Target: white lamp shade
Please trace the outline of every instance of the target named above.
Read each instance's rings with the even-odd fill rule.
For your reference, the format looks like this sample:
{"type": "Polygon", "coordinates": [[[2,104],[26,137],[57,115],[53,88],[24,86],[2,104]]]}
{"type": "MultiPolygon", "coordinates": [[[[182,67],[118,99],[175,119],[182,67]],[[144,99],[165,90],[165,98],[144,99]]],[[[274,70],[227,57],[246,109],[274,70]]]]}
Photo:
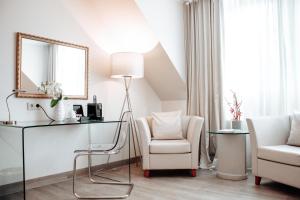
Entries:
{"type": "Polygon", "coordinates": [[[120,53],[115,53],[111,55],[111,77],[114,78],[132,77],[133,78],[143,78],[144,76],[144,64],[143,55],[138,53],[126,52],[122,52],[120,53]]]}

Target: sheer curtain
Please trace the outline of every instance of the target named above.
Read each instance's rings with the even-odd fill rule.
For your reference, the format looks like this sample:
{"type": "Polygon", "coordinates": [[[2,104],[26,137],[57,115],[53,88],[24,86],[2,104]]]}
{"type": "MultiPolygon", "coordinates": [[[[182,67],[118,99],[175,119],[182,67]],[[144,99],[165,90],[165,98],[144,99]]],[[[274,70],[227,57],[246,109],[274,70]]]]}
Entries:
{"type": "Polygon", "coordinates": [[[300,0],[224,0],[220,1],[221,37],[223,80],[224,95],[226,96],[230,90],[234,90],[241,97],[243,102],[242,111],[245,116],[274,115],[290,113],[296,110],[300,110],[300,9],[300,0]]]}

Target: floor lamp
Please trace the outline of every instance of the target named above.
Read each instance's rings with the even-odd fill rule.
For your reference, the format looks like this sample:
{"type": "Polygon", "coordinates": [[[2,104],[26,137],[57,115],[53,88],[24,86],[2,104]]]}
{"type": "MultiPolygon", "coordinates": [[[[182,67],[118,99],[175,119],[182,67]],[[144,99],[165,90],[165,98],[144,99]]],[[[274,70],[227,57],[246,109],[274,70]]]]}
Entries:
{"type": "Polygon", "coordinates": [[[140,164],[142,160],[141,155],[140,144],[137,130],[137,126],[134,119],[132,112],[132,106],[129,93],[130,86],[133,79],[142,78],[144,77],[144,64],[143,55],[138,53],[128,52],[122,52],[118,53],[111,54],[111,78],[122,78],[124,82],[125,94],[120,115],[120,118],[127,107],[127,111],[131,111],[130,122],[129,122],[131,127],[132,133],[134,151],[135,153],[135,157],[139,157],[140,164]],[[137,154],[137,148],[140,155],[137,154]]]}

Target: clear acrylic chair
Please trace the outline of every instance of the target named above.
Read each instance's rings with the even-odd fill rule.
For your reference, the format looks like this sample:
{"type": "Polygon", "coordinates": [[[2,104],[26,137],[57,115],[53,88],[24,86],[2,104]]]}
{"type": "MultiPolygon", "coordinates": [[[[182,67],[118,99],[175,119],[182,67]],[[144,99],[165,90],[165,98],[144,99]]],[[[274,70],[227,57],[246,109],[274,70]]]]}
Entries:
{"type": "Polygon", "coordinates": [[[128,111],[123,113],[120,122],[117,127],[117,133],[115,141],[111,144],[91,144],[88,149],[76,150],[74,151],[75,155],[74,159],[73,178],[73,192],[74,196],[78,199],[123,199],[129,197],[134,185],[131,181],[130,156],[130,134],[131,128],[130,130],[129,122],[130,112],[128,111]],[[127,140],[129,144],[128,151],[128,165],[129,171],[128,182],[121,182],[110,178],[104,177],[104,178],[112,180],[108,182],[99,181],[95,180],[91,171],[91,156],[101,156],[114,155],[120,153],[126,144],[127,140]],[[100,195],[99,196],[93,195],[88,196],[82,195],[76,192],[76,175],[77,171],[76,167],[78,157],[88,156],[89,179],[92,184],[103,184],[115,186],[128,186],[128,190],[127,190],[126,194],[114,195],[110,195],[106,196],[100,195]]]}

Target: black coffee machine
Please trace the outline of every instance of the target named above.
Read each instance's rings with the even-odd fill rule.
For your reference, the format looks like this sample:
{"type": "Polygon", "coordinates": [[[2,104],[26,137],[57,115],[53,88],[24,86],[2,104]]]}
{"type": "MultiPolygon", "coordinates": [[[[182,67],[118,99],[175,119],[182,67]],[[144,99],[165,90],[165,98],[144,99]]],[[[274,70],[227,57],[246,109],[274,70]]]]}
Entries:
{"type": "Polygon", "coordinates": [[[88,103],[87,106],[87,116],[88,116],[90,120],[104,120],[104,117],[102,115],[102,105],[101,103],[97,103],[97,98],[95,94],[93,97],[93,103],[88,103]]]}

